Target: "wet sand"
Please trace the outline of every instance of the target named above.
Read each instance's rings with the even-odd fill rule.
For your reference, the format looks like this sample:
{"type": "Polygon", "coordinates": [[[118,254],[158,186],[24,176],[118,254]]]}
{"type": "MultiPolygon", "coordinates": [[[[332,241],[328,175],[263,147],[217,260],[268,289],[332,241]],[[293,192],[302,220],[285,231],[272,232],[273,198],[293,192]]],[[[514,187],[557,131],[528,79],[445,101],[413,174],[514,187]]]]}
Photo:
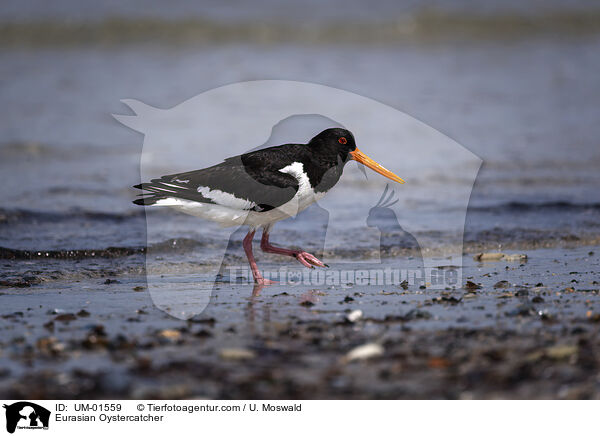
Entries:
{"type": "MultiPolygon", "coordinates": [[[[205,312],[187,321],[176,319],[155,307],[145,286],[144,268],[123,268],[123,263],[138,264],[144,256],[137,254],[118,259],[97,258],[76,277],[46,277],[42,283],[1,287],[3,304],[1,313],[0,396],[4,398],[136,398],[294,399],[299,398],[599,398],[597,376],[600,353],[600,252],[591,247],[526,250],[527,262],[475,262],[472,253],[464,257],[463,289],[437,291],[411,286],[346,286],[342,287],[270,286],[253,296],[251,284],[219,284],[205,312]],[[376,344],[353,358],[352,349],[367,344],[376,344]]],[[[28,265],[32,272],[40,262],[33,260],[28,265]]]]}

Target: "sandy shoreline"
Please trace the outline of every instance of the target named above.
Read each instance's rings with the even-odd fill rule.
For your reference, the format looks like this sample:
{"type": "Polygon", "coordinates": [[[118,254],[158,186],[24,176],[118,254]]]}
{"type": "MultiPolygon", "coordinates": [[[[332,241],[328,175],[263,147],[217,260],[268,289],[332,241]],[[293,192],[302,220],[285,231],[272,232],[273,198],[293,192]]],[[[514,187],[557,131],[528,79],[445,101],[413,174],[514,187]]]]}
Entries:
{"type": "Polygon", "coordinates": [[[190,321],[178,320],[155,308],[146,287],[143,269],[119,273],[89,265],[77,278],[58,277],[27,287],[1,287],[4,304],[0,319],[2,350],[0,357],[0,396],[16,398],[317,398],[597,398],[596,377],[600,347],[598,336],[600,313],[600,257],[593,247],[527,250],[528,262],[475,262],[470,255],[464,257],[463,278],[481,286],[449,291],[384,286],[318,287],[272,285],[253,297],[251,285],[222,284],[214,292],[207,310],[190,321]],[[378,344],[384,355],[348,362],[348,352],[364,344],[378,344]],[[357,309],[363,314],[352,323],[344,317],[357,309]],[[28,380],[37,379],[34,388],[28,380]]]}

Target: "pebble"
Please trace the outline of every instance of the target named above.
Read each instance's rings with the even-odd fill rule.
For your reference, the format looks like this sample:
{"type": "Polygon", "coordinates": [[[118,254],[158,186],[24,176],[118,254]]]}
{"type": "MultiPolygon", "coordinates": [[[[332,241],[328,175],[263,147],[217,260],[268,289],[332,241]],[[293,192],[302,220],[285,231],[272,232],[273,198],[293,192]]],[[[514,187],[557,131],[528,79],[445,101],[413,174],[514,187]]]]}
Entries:
{"type": "Polygon", "coordinates": [[[527,254],[513,254],[511,255],[503,253],[479,253],[472,257],[476,261],[497,261],[501,260],[510,261],[523,261],[528,259],[527,254]]]}
{"type": "Polygon", "coordinates": [[[360,310],[353,310],[353,311],[346,315],[346,320],[351,323],[354,323],[363,317],[363,312],[360,310]]]}
{"type": "Polygon", "coordinates": [[[464,287],[466,287],[464,288],[471,291],[474,290],[481,289],[482,287],[482,286],[472,281],[467,281],[464,287]]]}
{"type": "Polygon", "coordinates": [[[505,253],[477,253],[473,258],[474,260],[479,261],[495,261],[500,260],[505,257],[505,253]]]}
{"type": "Polygon", "coordinates": [[[530,303],[525,303],[519,305],[515,308],[506,313],[506,315],[511,317],[516,316],[529,316],[535,313],[535,307],[530,303]]]}
{"type": "Polygon", "coordinates": [[[537,313],[541,320],[544,321],[548,322],[552,322],[556,321],[555,316],[546,309],[542,310],[539,310],[537,313]]]}
{"type": "Polygon", "coordinates": [[[344,360],[348,362],[359,360],[365,360],[370,358],[382,356],[384,352],[384,348],[380,344],[374,343],[368,343],[357,347],[349,351],[345,356],[344,360]]]}
{"type": "Polygon", "coordinates": [[[166,339],[173,340],[173,341],[179,339],[181,336],[181,332],[177,330],[167,329],[159,332],[159,336],[166,339]]]}
{"type": "Polygon", "coordinates": [[[528,256],[524,254],[515,254],[511,255],[507,255],[501,260],[510,261],[526,261],[528,258],[528,256]]]}
{"type": "Polygon", "coordinates": [[[565,359],[574,355],[578,352],[578,347],[573,345],[558,345],[550,347],[545,349],[545,354],[548,358],[556,360],[561,360],[565,359]]]}
{"type": "Polygon", "coordinates": [[[457,304],[461,302],[462,298],[457,298],[453,296],[448,296],[442,295],[444,296],[437,297],[432,299],[432,302],[437,303],[442,303],[453,304],[451,305],[457,304]]]}
{"type": "Polygon", "coordinates": [[[36,343],[36,347],[41,351],[45,353],[52,354],[57,354],[65,350],[65,344],[61,343],[54,337],[45,337],[37,340],[36,343]]]}
{"type": "Polygon", "coordinates": [[[227,348],[219,350],[219,354],[220,358],[226,360],[247,360],[252,359],[256,357],[256,353],[251,350],[243,348],[227,348]]]}

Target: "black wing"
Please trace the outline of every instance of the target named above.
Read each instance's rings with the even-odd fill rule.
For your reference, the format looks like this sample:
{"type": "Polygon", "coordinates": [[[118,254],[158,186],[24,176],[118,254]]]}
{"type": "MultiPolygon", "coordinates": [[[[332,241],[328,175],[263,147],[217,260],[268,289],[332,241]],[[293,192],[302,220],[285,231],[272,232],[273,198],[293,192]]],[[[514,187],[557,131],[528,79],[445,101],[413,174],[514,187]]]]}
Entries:
{"type": "Polygon", "coordinates": [[[265,149],[226,159],[223,163],[204,169],[168,175],[134,186],[136,188],[149,191],[133,202],[139,205],[151,205],[162,199],[171,198],[176,198],[225,206],[242,210],[267,211],[282,205],[291,200],[297,192],[299,185],[295,177],[279,171],[290,158],[283,156],[284,160],[282,165],[281,146],[265,149]],[[277,148],[279,153],[273,153],[277,148]],[[275,157],[279,158],[274,162],[275,157]]]}

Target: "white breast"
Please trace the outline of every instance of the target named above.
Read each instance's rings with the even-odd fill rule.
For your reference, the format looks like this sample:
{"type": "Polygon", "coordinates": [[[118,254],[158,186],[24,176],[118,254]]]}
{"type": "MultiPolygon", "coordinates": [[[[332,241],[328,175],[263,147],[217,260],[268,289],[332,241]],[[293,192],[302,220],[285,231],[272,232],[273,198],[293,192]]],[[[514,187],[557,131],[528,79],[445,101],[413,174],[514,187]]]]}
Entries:
{"type": "Polygon", "coordinates": [[[280,172],[289,174],[293,176],[299,182],[299,187],[295,197],[299,202],[303,202],[303,200],[307,200],[315,195],[313,188],[311,185],[308,177],[304,170],[303,164],[300,162],[295,162],[279,170],[280,172]]]}

